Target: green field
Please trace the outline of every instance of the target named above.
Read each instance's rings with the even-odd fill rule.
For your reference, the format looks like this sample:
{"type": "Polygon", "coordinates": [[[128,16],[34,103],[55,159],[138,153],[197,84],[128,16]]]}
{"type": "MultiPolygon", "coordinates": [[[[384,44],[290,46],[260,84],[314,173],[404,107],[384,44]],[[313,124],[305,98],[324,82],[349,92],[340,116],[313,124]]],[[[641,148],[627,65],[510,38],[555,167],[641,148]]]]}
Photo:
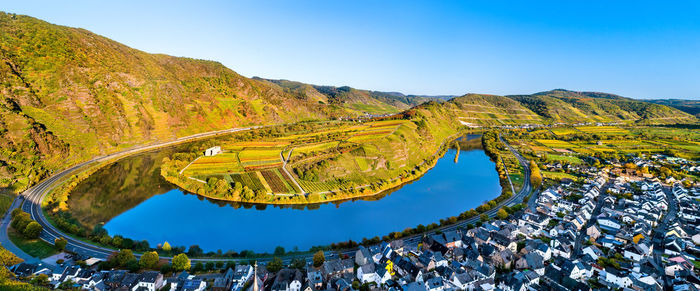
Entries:
{"type": "Polygon", "coordinates": [[[8,235],[13,244],[14,244],[23,251],[28,254],[34,257],[42,258],[42,259],[58,253],[58,250],[54,246],[39,239],[27,239],[11,227],[8,230],[8,235]]]}
{"type": "Polygon", "coordinates": [[[582,164],[583,162],[582,160],[577,157],[573,156],[558,155],[552,154],[547,154],[546,157],[547,160],[552,161],[563,162],[567,162],[573,164],[582,164]]]}
{"type": "Polygon", "coordinates": [[[579,177],[566,173],[562,172],[542,171],[542,173],[545,178],[554,179],[560,179],[567,178],[575,181],[579,181],[580,179],[579,177]]]}

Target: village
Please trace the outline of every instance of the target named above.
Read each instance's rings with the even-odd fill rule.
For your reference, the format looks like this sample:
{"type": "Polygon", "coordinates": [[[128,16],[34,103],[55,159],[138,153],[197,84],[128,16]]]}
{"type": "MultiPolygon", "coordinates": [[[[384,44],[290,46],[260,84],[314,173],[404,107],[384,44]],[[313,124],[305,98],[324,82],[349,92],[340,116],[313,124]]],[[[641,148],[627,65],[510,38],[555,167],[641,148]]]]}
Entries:
{"type": "MultiPolygon", "coordinates": [[[[697,273],[700,238],[700,188],[695,185],[687,188],[672,178],[661,180],[645,173],[623,169],[618,165],[598,168],[566,165],[586,178],[578,182],[567,179],[547,184],[546,188],[530,197],[522,209],[505,217],[483,218],[474,225],[446,228],[417,237],[365,245],[353,250],[335,253],[328,251],[322,261],[307,259],[301,264],[296,262],[273,268],[267,263],[253,261],[223,264],[207,263],[214,271],[191,274],[185,271],[164,274],[158,271],[135,273],[120,269],[98,270],[98,260],[81,261],[80,265],[68,261],[55,268],[41,264],[21,263],[9,269],[20,278],[30,280],[44,274],[47,286],[88,290],[186,290],[274,290],[298,291],[303,290],[508,290],[583,290],[606,289],[645,290],[695,290],[700,287],[700,278],[697,273]]],[[[694,162],[654,155],[647,158],[633,158],[640,167],[677,163],[690,167],[696,167],[694,162]]],[[[547,163],[544,168],[562,166],[547,163]]]]}

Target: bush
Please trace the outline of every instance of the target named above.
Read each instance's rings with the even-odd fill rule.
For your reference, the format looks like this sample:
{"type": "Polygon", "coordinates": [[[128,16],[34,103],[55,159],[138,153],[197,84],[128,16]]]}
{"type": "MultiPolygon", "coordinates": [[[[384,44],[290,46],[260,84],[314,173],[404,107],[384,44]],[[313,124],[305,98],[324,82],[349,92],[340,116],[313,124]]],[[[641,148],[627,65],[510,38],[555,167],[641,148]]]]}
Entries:
{"type": "Polygon", "coordinates": [[[54,244],[57,249],[60,250],[64,250],[67,244],[67,240],[65,238],[61,237],[62,238],[57,238],[54,240],[54,244]]]}
{"type": "Polygon", "coordinates": [[[43,229],[43,228],[39,223],[35,221],[31,221],[26,227],[23,233],[26,237],[31,239],[35,239],[39,238],[40,235],[43,229]]]}

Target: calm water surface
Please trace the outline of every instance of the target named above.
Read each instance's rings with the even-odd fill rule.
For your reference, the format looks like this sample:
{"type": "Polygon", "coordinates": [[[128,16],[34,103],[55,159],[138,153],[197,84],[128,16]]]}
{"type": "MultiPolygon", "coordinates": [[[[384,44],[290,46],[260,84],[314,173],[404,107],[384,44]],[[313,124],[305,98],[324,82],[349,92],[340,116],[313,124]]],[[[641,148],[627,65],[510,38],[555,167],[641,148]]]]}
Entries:
{"type": "Polygon", "coordinates": [[[135,239],[149,241],[152,246],[167,241],[172,245],[188,246],[197,244],[206,251],[224,250],[270,252],[278,245],[290,250],[297,247],[303,251],[314,245],[325,245],[336,242],[381,236],[421,224],[426,225],[475,207],[499,195],[501,190],[494,164],[481,149],[461,150],[457,164],[454,160],[457,150],[451,149],[423,177],[398,189],[375,201],[356,200],[335,204],[316,205],[310,209],[299,209],[271,206],[256,206],[213,202],[195,195],[187,194],[178,189],[163,189],[160,185],[157,193],[144,201],[110,219],[104,226],[112,236],[118,234],[135,239]]]}

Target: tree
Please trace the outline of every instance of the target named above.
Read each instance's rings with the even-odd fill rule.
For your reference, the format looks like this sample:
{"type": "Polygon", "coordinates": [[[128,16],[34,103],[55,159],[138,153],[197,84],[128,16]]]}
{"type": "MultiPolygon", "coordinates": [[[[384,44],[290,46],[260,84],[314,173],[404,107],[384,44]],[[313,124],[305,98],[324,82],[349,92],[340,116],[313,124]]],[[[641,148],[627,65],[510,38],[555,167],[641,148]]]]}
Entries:
{"type": "Polygon", "coordinates": [[[44,274],[40,274],[31,279],[30,283],[34,285],[41,286],[48,286],[49,284],[49,280],[48,275],[44,274]]]}
{"type": "Polygon", "coordinates": [[[323,251],[320,250],[314,254],[313,259],[313,263],[314,267],[320,267],[325,261],[325,256],[323,251]]]}
{"type": "Polygon", "coordinates": [[[277,256],[281,256],[285,254],[285,249],[281,246],[277,246],[274,251],[274,255],[277,256]]]}
{"type": "Polygon", "coordinates": [[[531,170],[530,180],[533,187],[533,188],[537,188],[541,185],[543,178],[541,174],[540,170],[536,163],[534,161],[530,161],[530,172],[531,170]]]}
{"type": "Polygon", "coordinates": [[[497,217],[502,220],[507,218],[509,214],[508,213],[504,208],[501,208],[497,213],[497,217]]]}
{"type": "Polygon", "coordinates": [[[283,263],[281,259],[279,257],[275,257],[266,265],[266,269],[269,271],[274,273],[278,271],[283,268],[283,263]]]}
{"type": "Polygon", "coordinates": [[[153,251],[149,252],[145,252],[140,258],[139,262],[139,266],[142,268],[150,269],[154,269],[157,267],[159,260],[159,256],[157,252],[153,251]]]}
{"type": "Polygon", "coordinates": [[[39,238],[39,236],[44,228],[38,223],[39,222],[33,221],[28,224],[23,232],[26,237],[33,239],[39,238]]]}
{"type": "Polygon", "coordinates": [[[303,259],[295,258],[296,259],[292,259],[290,266],[291,268],[295,268],[300,270],[304,270],[306,263],[303,259]]]}
{"type": "Polygon", "coordinates": [[[166,241],[165,241],[162,247],[162,250],[166,252],[170,252],[172,249],[171,245],[166,241]]]}
{"type": "Polygon", "coordinates": [[[489,217],[486,213],[482,213],[480,216],[480,220],[481,222],[485,222],[489,220],[489,217]]]}
{"type": "Polygon", "coordinates": [[[60,250],[64,250],[67,244],[67,240],[65,238],[61,237],[62,238],[56,238],[54,242],[55,247],[60,250]]]}
{"type": "Polygon", "coordinates": [[[173,257],[172,262],[173,269],[177,271],[188,270],[190,269],[191,265],[190,259],[188,258],[186,254],[182,253],[173,257]]]}
{"type": "Polygon", "coordinates": [[[203,250],[197,245],[191,245],[187,253],[189,255],[194,257],[199,256],[200,256],[203,254],[203,250]]]}
{"type": "Polygon", "coordinates": [[[136,260],[136,258],[133,254],[133,252],[129,249],[121,249],[114,258],[114,260],[117,266],[121,266],[122,267],[127,266],[128,263],[136,260]]]}
{"type": "Polygon", "coordinates": [[[211,261],[210,261],[206,263],[204,267],[205,270],[210,271],[214,269],[215,263],[211,261]]]}
{"type": "Polygon", "coordinates": [[[11,226],[16,230],[20,232],[23,232],[26,227],[32,220],[29,214],[23,211],[16,214],[11,223],[11,226]]]}

